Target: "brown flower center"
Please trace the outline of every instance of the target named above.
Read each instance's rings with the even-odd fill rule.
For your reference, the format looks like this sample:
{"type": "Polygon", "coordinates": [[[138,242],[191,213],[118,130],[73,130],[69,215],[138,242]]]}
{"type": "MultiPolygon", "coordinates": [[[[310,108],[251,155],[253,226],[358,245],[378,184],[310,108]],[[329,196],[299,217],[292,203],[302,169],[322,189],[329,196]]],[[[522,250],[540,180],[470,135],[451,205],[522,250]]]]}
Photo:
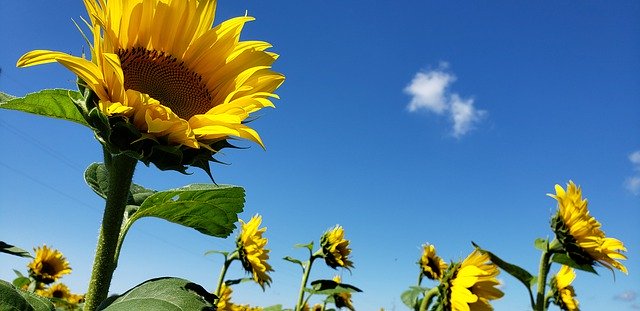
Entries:
{"type": "Polygon", "coordinates": [[[174,57],[163,52],[136,47],[128,49],[120,49],[117,53],[120,60],[124,76],[124,88],[131,89],[147,94],[169,108],[181,118],[187,120],[194,115],[203,114],[213,107],[211,94],[202,80],[202,76],[186,67],[184,63],[174,57]]]}
{"type": "Polygon", "coordinates": [[[40,271],[42,275],[54,276],[55,275],[59,272],[57,265],[55,265],[49,262],[45,261],[43,261],[42,264],[40,271]]]}

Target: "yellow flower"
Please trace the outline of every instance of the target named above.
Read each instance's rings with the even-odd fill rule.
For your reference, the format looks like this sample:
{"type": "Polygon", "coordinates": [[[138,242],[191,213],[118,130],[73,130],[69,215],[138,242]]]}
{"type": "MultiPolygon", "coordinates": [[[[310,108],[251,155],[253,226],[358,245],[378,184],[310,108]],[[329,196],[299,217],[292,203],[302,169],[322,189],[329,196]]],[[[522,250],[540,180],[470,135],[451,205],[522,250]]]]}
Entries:
{"type": "Polygon", "coordinates": [[[447,264],[441,257],[437,256],[434,245],[424,244],[423,249],[422,255],[418,263],[421,266],[421,274],[432,280],[440,280],[444,272],[447,268],[447,264]]]}
{"type": "Polygon", "coordinates": [[[224,283],[223,282],[220,291],[220,296],[217,301],[216,306],[218,311],[233,311],[233,304],[231,303],[231,299],[232,289],[224,283]]]}
{"type": "Polygon", "coordinates": [[[570,267],[563,265],[557,274],[552,278],[551,283],[554,301],[554,302],[561,310],[568,311],[579,311],[578,302],[575,298],[576,294],[574,288],[570,285],[576,277],[575,271],[570,267]]]}
{"type": "Polygon", "coordinates": [[[309,310],[312,311],[322,311],[324,310],[322,305],[320,304],[314,304],[314,306],[309,310]]]}
{"type": "Polygon", "coordinates": [[[569,257],[579,264],[586,264],[593,265],[597,262],[603,266],[612,270],[615,268],[625,273],[628,273],[626,267],[616,260],[627,258],[622,252],[627,252],[624,244],[618,239],[607,237],[601,229],[601,224],[592,216],[591,216],[587,207],[587,200],[582,198],[581,188],[570,181],[567,185],[567,190],[563,189],[560,185],[555,185],[556,195],[548,194],[558,201],[558,211],[552,222],[552,228],[569,257]]]}
{"type": "Polygon", "coordinates": [[[41,296],[51,298],[56,298],[66,300],[72,295],[69,289],[65,284],[61,283],[57,283],[47,288],[42,290],[37,290],[39,291],[35,292],[41,296]]]}
{"type": "MultiPolygon", "coordinates": [[[[342,292],[333,295],[334,302],[337,308],[340,309],[344,307],[345,307],[352,311],[355,311],[355,307],[354,309],[351,299],[351,293],[349,292],[342,292]]],[[[341,283],[341,279],[340,276],[335,275],[333,279],[337,284],[341,283]]]]}
{"type": "Polygon", "coordinates": [[[270,286],[271,278],[267,273],[274,270],[267,262],[269,258],[269,250],[265,248],[268,239],[262,237],[267,227],[259,228],[262,220],[261,216],[256,214],[246,223],[240,219],[242,226],[240,234],[237,239],[237,243],[240,260],[243,266],[247,272],[252,273],[254,281],[256,282],[264,289],[265,284],[270,286]]]}
{"type": "Polygon", "coordinates": [[[142,155],[153,151],[160,153],[168,148],[149,149],[148,143],[180,147],[185,154],[180,155],[198,163],[189,149],[208,149],[212,154],[229,145],[219,144],[229,138],[244,138],[264,146],[257,132],[245,124],[249,115],[265,107],[274,107],[270,99],[279,97],[273,92],[284,82],[284,76],[271,70],[272,65],[279,55],[267,51],[271,44],[260,41],[240,41],[239,37],[244,24],[255,19],[248,16],[237,17],[223,22],[212,28],[217,2],[212,0],[84,0],[89,17],[93,41],[90,60],[55,51],[35,50],[27,53],[20,58],[17,65],[23,67],[53,62],[58,62],[78,76],[97,97],[97,106],[102,114],[108,117],[111,132],[119,132],[119,138],[100,137],[118,148],[135,151],[142,155]],[[122,131],[129,130],[127,126],[113,125],[123,121],[127,124],[133,124],[138,131],[133,137],[123,137],[122,131]]]}
{"type": "Polygon", "coordinates": [[[353,267],[353,263],[348,258],[351,252],[349,245],[349,240],[344,239],[344,230],[341,226],[337,225],[335,227],[325,232],[321,238],[321,246],[323,250],[324,258],[327,265],[333,268],[341,267],[349,269],[349,268],[353,267]]]}
{"type": "Polygon", "coordinates": [[[500,283],[496,277],[500,272],[497,266],[490,262],[489,256],[476,249],[461,263],[450,266],[442,280],[441,287],[444,293],[442,298],[447,310],[458,311],[483,310],[493,310],[489,300],[499,299],[504,295],[503,292],[496,288],[500,283]]]}
{"type": "Polygon", "coordinates": [[[28,265],[29,273],[36,281],[48,284],[52,283],[64,275],[71,273],[71,269],[69,263],[60,251],[50,248],[44,245],[35,249],[35,258],[28,265]]]}

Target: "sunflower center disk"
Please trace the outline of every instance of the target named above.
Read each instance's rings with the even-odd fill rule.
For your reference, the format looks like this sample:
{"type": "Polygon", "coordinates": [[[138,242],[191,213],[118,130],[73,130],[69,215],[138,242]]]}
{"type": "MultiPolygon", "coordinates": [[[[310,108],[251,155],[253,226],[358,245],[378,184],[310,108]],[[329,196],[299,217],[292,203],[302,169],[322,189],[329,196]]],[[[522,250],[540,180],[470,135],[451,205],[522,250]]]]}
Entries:
{"type": "Polygon", "coordinates": [[[185,66],[185,64],[174,57],[163,52],[136,47],[138,48],[122,49],[117,52],[120,60],[124,76],[124,85],[126,89],[132,89],[147,94],[169,108],[181,118],[187,120],[194,115],[203,114],[213,107],[212,102],[212,97],[206,86],[202,81],[202,77],[185,66]]]}

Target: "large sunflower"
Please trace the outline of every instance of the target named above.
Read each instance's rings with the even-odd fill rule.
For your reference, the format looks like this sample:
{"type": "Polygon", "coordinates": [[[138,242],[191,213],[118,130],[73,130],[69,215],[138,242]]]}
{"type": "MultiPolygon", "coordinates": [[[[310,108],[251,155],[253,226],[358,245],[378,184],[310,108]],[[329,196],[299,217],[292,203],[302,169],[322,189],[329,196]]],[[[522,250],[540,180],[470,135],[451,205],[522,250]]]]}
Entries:
{"type": "Polygon", "coordinates": [[[552,228],[567,254],[571,258],[579,264],[587,264],[592,265],[598,263],[605,267],[611,269],[615,268],[627,274],[627,268],[617,260],[627,258],[622,252],[626,251],[624,244],[618,239],[607,237],[601,229],[601,224],[589,213],[587,200],[582,198],[581,188],[571,181],[568,182],[566,191],[559,185],[555,186],[556,194],[548,194],[557,200],[558,204],[558,211],[552,222],[552,228]]]}
{"type": "Polygon", "coordinates": [[[259,227],[263,218],[259,215],[255,215],[246,223],[240,219],[242,225],[240,235],[238,236],[237,243],[239,257],[245,270],[253,275],[253,279],[262,287],[270,284],[272,278],[268,275],[268,271],[274,271],[267,261],[269,258],[269,250],[265,248],[268,241],[268,239],[261,237],[266,230],[266,227],[260,228],[259,227]]]}
{"type": "Polygon", "coordinates": [[[349,240],[344,238],[344,230],[341,226],[337,225],[325,232],[321,238],[321,244],[326,264],[332,268],[342,267],[348,269],[353,267],[353,262],[348,259],[352,250],[349,247],[349,240]]]}
{"type": "Polygon", "coordinates": [[[437,256],[434,245],[424,244],[423,247],[423,251],[420,259],[418,263],[421,269],[421,277],[422,275],[432,280],[437,280],[441,279],[444,272],[447,268],[447,264],[441,257],[437,256]]]}
{"type": "Polygon", "coordinates": [[[64,275],[72,272],[69,263],[61,252],[55,249],[50,248],[44,245],[35,249],[35,257],[28,265],[29,274],[37,281],[42,283],[49,284],[57,280],[64,275]]]}
{"type": "MultiPolygon", "coordinates": [[[[257,132],[244,124],[250,114],[264,107],[274,107],[270,98],[278,98],[274,92],[284,81],[284,76],[271,70],[272,63],[278,58],[277,54],[266,51],[272,45],[261,41],[240,41],[239,37],[244,24],[254,19],[246,15],[228,20],[212,28],[216,6],[216,0],[84,0],[89,17],[93,41],[90,60],[55,51],[39,50],[28,52],[18,60],[18,66],[23,67],[53,62],[58,62],[77,75],[97,97],[94,103],[103,115],[108,117],[107,131],[99,132],[101,140],[119,149],[134,150],[143,158],[153,152],[160,153],[168,148],[149,148],[158,144],[182,149],[179,155],[182,164],[199,161],[193,150],[206,149],[213,153],[228,145],[220,143],[229,138],[244,138],[263,145],[257,132]],[[128,126],[118,125],[119,121],[134,125],[135,131],[128,126]],[[114,132],[121,137],[110,137],[114,132]]],[[[106,127],[94,118],[88,122],[97,129],[106,127]]]]}
{"type": "Polygon", "coordinates": [[[441,291],[441,302],[446,306],[445,310],[458,311],[483,310],[493,310],[489,301],[500,298],[505,294],[495,287],[500,284],[496,277],[500,272],[497,266],[490,262],[489,256],[475,249],[468,257],[458,264],[451,265],[445,274],[440,285],[441,291]]]}
{"type": "Polygon", "coordinates": [[[579,311],[578,302],[575,298],[576,294],[574,288],[570,285],[576,277],[575,271],[570,267],[563,265],[556,275],[551,280],[551,284],[554,302],[561,310],[568,311],[579,311]]]}

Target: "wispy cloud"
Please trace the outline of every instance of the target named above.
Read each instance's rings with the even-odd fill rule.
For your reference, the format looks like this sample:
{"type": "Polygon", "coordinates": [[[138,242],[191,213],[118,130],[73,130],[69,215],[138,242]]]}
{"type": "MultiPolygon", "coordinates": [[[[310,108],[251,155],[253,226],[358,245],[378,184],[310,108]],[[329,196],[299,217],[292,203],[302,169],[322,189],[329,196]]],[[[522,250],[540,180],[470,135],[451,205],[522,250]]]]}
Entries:
{"type": "Polygon", "coordinates": [[[638,293],[634,291],[630,290],[619,293],[613,297],[615,298],[613,299],[617,300],[629,302],[635,301],[637,299],[638,295],[638,293]]]}
{"type": "Polygon", "coordinates": [[[457,93],[449,91],[450,85],[456,81],[456,76],[446,70],[448,66],[446,63],[441,63],[438,69],[416,73],[410,84],[403,91],[412,97],[407,107],[408,111],[412,112],[423,111],[431,112],[440,115],[447,115],[453,123],[451,134],[455,137],[459,138],[467,133],[475,127],[483,118],[487,112],[474,107],[474,98],[464,98],[457,93]]]}
{"type": "Polygon", "coordinates": [[[636,173],[635,175],[630,177],[625,180],[625,186],[632,194],[636,195],[640,195],[640,149],[630,154],[628,158],[632,165],[633,169],[636,173]]]}

